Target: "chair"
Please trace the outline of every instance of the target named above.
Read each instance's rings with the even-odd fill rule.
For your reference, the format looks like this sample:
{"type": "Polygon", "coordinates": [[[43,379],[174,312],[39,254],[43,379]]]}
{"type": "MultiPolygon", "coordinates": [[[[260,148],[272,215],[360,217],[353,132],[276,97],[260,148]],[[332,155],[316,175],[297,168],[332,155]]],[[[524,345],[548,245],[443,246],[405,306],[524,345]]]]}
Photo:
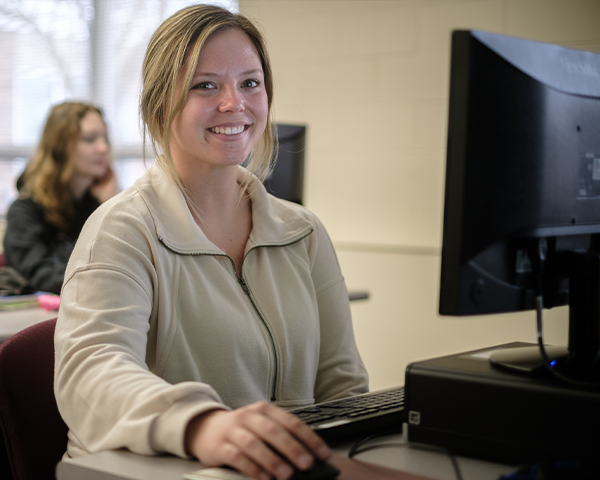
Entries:
{"type": "Polygon", "coordinates": [[[68,428],[58,412],[53,389],[54,361],[54,334],[56,319],[45,321],[27,328],[14,335],[0,345],[0,423],[13,480],[32,480],[55,479],[55,466],[60,460],[66,449],[68,428]]]}

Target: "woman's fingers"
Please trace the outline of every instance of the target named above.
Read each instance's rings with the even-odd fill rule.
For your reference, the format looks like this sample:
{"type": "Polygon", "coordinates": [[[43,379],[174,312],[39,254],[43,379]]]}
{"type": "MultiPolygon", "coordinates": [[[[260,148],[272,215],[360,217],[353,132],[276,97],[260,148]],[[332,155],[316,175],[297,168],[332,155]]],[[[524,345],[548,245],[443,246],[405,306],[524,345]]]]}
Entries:
{"type": "Polygon", "coordinates": [[[91,194],[101,203],[109,199],[116,194],[118,189],[118,185],[116,176],[114,172],[110,166],[108,166],[105,175],[97,180],[90,188],[91,194]]]}
{"type": "Polygon", "coordinates": [[[277,422],[285,427],[287,431],[292,433],[295,438],[314,455],[323,460],[328,459],[331,455],[331,451],[325,442],[309,427],[296,416],[280,408],[267,404],[269,408],[269,416],[272,416],[277,422]]]}
{"type": "Polygon", "coordinates": [[[257,403],[253,407],[258,415],[251,415],[247,417],[248,427],[268,445],[298,468],[305,469],[311,466],[314,455],[321,459],[327,459],[331,453],[325,442],[297,417],[275,406],[264,403],[257,403]]]}
{"type": "MultiPolygon", "coordinates": [[[[271,480],[272,475],[278,475],[269,470],[262,467],[244,454],[238,447],[231,443],[223,444],[222,451],[223,459],[213,464],[216,465],[222,465],[224,464],[233,467],[241,473],[257,480],[271,480]]],[[[278,477],[281,478],[288,478],[290,475],[278,477]]]]}
{"type": "Polygon", "coordinates": [[[293,415],[279,408],[264,402],[260,402],[232,411],[217,410],[205,413],[190,422],[186,436],[186,445],[189,451],[207,466],[228,465],[255,479],[266,479],[272,476],[281,479],[287,479],[293,474],[293,468],[306,469],[311,466],[315,455],[322,459],[327,459],[331,453],[328,447],[311,429],[293,415]]]}
{"type": "Polygon", "coordinates": [[[215,410],[205,413],[193,419],[187,426],[185,437],[185,444],[187,452],[199,459],[201,463],[208,467],[227,465],[256,480],[265,480],[270,479],[272,474],[268,472],[244,453],[243,449],[230,440],[236,435],[236,430],[240,428],[233,411],[215,410]]]}
{"type": "Polygon", "coordinates": [[[268,472],[278,478],[285,479],[289,478],[293,472],[292,467],[279,455],[273,450],[258,436],[250,429],[240,429],[231,433],[231,441],[240,451],[240,452],[266,472],[268,472]]]}
{"type": "Polygon", "coordinates": [[[241,409],[233,411],[217,410],[208,412],[192,420],[188,425],[185,442],[187,451],[198,458],[205,466],[216,466],[227,465],[235,468],[242,473],[257,480],[268,480],[274,477],[283,479],[290,478],[292,471],[291,467],[280,457],[266,446],[263,440],[258,437],[246,426],[247,420],[247,414],[255,414],[251,412],[245,412],[241,409]]]}

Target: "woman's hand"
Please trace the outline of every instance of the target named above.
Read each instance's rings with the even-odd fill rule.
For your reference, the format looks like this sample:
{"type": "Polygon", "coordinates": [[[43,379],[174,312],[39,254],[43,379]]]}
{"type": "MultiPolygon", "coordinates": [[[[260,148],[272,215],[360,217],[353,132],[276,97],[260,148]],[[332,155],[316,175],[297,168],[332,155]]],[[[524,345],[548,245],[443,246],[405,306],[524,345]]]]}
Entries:
{"type": "Polygon", "coordinates": [[[118,192],[118,187],[116,175],[110,166],[109,166],[104,176],[98,179],[91,185],[90,190],[91,195],[95,197],[101,204],[113,196],[118,192]]]}
{"type": "Polygon", "coordinates": [[[331,452],[324,441],[298,418],[284,410],[266,402],[258,402],[232,411],[220,410],[213,410],[196,417],[189,423],[186,431],[185,444],[188,452],[198,458],[204,466],[216,466],[227,465],[235,468],[242,473],[258,480],[270,480],[273,476],[279,479],[287,479],[293,474],[293,466],[302,470],[309,468],[312,464],[315,456],[322,460],[329,459],[331,452]]]}

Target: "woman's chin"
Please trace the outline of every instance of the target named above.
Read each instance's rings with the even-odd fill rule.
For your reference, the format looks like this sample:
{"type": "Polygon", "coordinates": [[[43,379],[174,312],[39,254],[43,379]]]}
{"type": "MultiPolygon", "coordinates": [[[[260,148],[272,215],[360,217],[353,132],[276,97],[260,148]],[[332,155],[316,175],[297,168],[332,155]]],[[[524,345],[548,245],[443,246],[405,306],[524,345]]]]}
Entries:
{"type": "Polygon", "coordinates": [[[96,168],[93,175],[95,179],[100,179],[104,177],[107,173],[108,172],[108,168],[105,166],[97,168],[96,168]]]}

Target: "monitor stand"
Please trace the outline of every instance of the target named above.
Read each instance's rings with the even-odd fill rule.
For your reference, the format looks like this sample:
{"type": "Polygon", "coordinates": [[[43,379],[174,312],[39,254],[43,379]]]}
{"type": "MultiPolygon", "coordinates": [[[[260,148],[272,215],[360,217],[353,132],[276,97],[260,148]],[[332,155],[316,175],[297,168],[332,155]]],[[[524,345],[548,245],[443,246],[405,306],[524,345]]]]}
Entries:
{"type": "MultiPolygon", "coordinates": [[[[490,356],[490,364],[494,367],[516,373],[543,377],[547,377],[551,375],[547,368],[540,352],[539,346],[531,346],[527,347],[513,348],[495,351],[490,356]]],[[[565,364],[568,358],[568,350],[566,346],[546,346],[546,351],[552,365],[560,366],[565,364]]]]}
{"type": "MultiPolygon", "coordinates": [[[[558,254],[554,268],[569,279],[569,334],[568,347],[545,347],[549,361],[552,370],[566,378],[586,382],[591,386],[599,386],[600,378],[600,253],[590,250],[572,250],[558,254]]],[[[495,367],[524,374],[539,375],[550,374],[538,346],[494,352],[489,362],[495,367]]]]}

